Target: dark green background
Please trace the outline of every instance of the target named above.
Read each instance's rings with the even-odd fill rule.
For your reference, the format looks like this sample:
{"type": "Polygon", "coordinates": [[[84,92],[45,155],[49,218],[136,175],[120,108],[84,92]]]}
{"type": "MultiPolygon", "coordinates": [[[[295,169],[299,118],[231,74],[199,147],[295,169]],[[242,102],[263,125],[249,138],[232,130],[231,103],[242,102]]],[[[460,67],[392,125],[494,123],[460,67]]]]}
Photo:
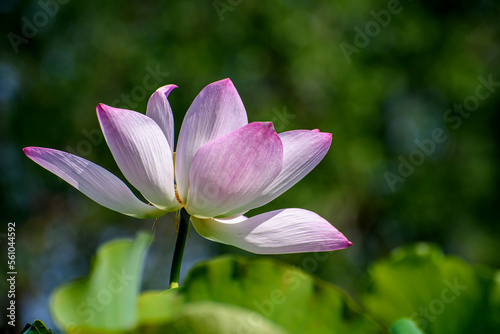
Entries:
{"type": "MultiPolygon", "coordinates": [[[[278,131],[316,128],[333,133],[333,146],[322,163],[307,177],[281,197],[250,214],[290,207],[307,208],[325,217],[355,244],[349,249],[328,254],[313,266],[308,255],[289,255],[280,257],[355,293],[368,263],[402,244],[428,240],[472,263],[500,266],[500,230],[498,226],[499,184],[499,124],[500,86],[479,90],[481,94],[491,93],[465,118],[447,110],[472,99],[483,77],[500,83],[499,57],[500,49],[499,2],[491,1],[400,1],[399,6],[393,1],[227,1],[76,1],[46,2],[6,0],[1,2],[0,97],[0,205],[2,225],[14,220],[17,224],[17,297],[19,327],[39,317],[50,327],[46,307],[48,295],[57,284],[88,272],[88,261],[99,244],[116,236],[133,236],[138,229],[151,229],[153,221],[136,220],[102,208],[24,156],[23,146],[49,147],[74,152],[121,175],[101,135],[94,107],[101,102],[145,112],[148,97],[159,86],[172,83],[180,86],[169,95],[178,130],[190,102],[206,84],[229,76],[239,91],[251,121],[273,121],[278,131]],[[434,129],[443,129],[445,137],[411,174],[392,188],[386,180],[387,172],[398,173],[398,165],[420,149],[415,142],[431,139],[434,129]],[[156,80],[145,79],[153,68],[162,73],[156,80]],[[342,49],[348,44],[358,50],[346,57],[342,49]],[[366,28],[371,36],[359,36],[366,28]],[[395,13],[384,16],[389,6],[395,13]],[[376,23],[375,15],[386,22],[376,23]]],[[[166,288],[175,229],[165,233],[174,218],[170,215],[160,218],[145,273],[145,288],[166,288]]],[[[185,271],[196,261],[220,253],[241,251],[206,241],[191,230],[184,267],[185,271]]],[[[2,239],[2,255],[6,247],[2,239]]]]}

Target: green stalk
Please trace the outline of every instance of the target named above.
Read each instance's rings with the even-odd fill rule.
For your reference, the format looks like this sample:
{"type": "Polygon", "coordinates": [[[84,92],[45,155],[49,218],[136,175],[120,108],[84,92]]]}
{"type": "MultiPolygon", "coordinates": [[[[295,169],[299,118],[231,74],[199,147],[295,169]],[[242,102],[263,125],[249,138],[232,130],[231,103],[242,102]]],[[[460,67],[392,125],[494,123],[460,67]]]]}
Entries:
{"type": "Polygon", "coordinates": [[[180,219],[177,237],[173,257],[171,270],[170,277],[170,288],[175,288],[179,286],[180,271],[181,267],[182,259],[187,235],[190,216],[183,207],[180,212],[180,219]]]}

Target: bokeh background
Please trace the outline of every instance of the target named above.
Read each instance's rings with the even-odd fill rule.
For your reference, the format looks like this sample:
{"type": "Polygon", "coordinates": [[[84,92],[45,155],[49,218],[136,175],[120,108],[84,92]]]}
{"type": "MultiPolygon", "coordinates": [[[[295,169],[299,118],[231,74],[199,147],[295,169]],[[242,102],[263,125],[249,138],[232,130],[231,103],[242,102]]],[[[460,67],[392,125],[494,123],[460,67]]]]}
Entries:
{"type": "MultiPolygon", "coordinates": [[[[349,290],[354,297],[370,263],[401,245],[428,240],[472,263],[500,267],[499,179],[500,33],[498,1],[455,1],[451,2],[378,0],[338,1],[260,1],[238,0],[204,1],[81,1],[59,0],[24,1],[2,0],[0,7],[1,22],[0,79],[0,167],[1,253],[6,254],[6,222],[16,222],[18,326],[39,318],[53,328],[46,308],[50,292],[61,283],[88,273],[89,262],[99,244],[117,237],[133,237],[138,230],[152,230],[154,222],[138,220],[104,209],[24,156],[23,146],[43,146],[72,152],[99,164],[121,176],[100,131],[94,108],[99,102],[145,112],[148,99],[155,89],[168,83],[178,84],[169,99],[175,114],[177,134],[184,115],[194,97],[208,83],[230,77],[243,99],[250,121],[272,121],[278,131],[319,128],[334,135],[333,147],[319,166],[288,192],[250,215],[281,208],[298,207],[315,211],[330,221],[355,244],[349,249],[331,253],[314,266],[303,254],[275,256],[349,290]],[[431,139],[440,128],[439,143],[431,139]]],[[[159,219],[144,274],[144,289],[166,289],[175,234],[172,214],[159,219]]],[[[223,253],[250,254],[200,238],[192,228],[183,265],[184,274],[197,261],[223,253]]],[[[3,255],[1,269],[7,263],[3,255]]],[[[3,291],[0,300],[7,302],[3,291]]]]}

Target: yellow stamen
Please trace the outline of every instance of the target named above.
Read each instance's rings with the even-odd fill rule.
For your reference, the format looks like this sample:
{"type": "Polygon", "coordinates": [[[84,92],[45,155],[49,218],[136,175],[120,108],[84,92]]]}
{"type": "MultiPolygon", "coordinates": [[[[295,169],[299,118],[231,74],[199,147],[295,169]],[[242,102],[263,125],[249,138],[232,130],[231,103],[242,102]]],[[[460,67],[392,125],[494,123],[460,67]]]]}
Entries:
{"type": "Polygon", "coordinates": [[[176,234],[178,233],[178,228],[180,221],[180,211],[181,210],[177,211],[173,222],[172,223],[167,229],[165,233],[168,233],[172,226],[175,226],[176,234]]]}
{"type": "MultiPolygon", "coordinates": [[[[183,206],[185,206],[185,205],[182,201],[179,195],[177,188],[177,184],[174,183],[175,195],[178,202],[183,206]]],[[[176,156],[176,152],[173,152],[174,171],[174,176],[175,174],[175,166],[176,156]]]]}
{"type": "Polygon", "coordinates": [[[176,198],[179,203],[183,206],[185,206],[185,205],[182,201],[180,197],[177,189],[177,185],[175,183],[174,185],[176,198]]]}

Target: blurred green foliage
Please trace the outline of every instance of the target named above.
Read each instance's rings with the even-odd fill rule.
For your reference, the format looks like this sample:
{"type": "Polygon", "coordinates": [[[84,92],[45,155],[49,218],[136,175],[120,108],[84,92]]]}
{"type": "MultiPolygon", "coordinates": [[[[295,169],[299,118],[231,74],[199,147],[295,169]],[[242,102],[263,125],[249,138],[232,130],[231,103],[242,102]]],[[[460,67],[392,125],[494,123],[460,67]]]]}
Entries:
{"type": "Polygon", "coordinates": [[[60,285],[52,295],[50,309],[58,328],[67,333],[116,333],[270,333],[278,334],[295,333],[356,333],[363,334],[388,332],[405,334],[440,333],[497,333],[500,329],[500,302],[498,273],[487,267],[472,267],[454,256],[444,256],[438,247],[424,243],[405,246],[394,251],[389,258],[376,261],[369,270],[368,283],[359,292],[363,307],[356,304],[346,292],[295,267],[268,258],[256,257],[222,256],[198,264],[191,269],[182,287],[168,290],[139,292],[143,265],[150,238],[147,233],[141,233],[133,240],[122,239],[110,241],[99,248],[90,274],[87,277],[60,285]]]}
{"type": "Polygon", "coordinates": [[[499,272],[483,266],[470,266],[461,259],[453,256],[445,256],[438,247],[423,243],[403,247],[393,251],[389,258],[378,261],[369,268],[368,283],[362,297],[362,303],[370,313],[383,321],[388,326],[403,317],[410,317],[426,333],[453,334],[477,332],[486,333],[494,333],[500,331],[500,299],[497,292],[500,286],[499,272]]]}
{"type": "Polygon", "coordinates": [[[58,327],[68,333],[93,332],[97,329],[105,331],[124,331],[135,327],[140,320],[136,305],[142,279],[142,270],[145,257],[151,238],[147,233],[140,233],[134,241],[125,239],[118,239],[103,245],[98,249],[89,276],[60,286],[54,291],[50,303],[51,314],[58,327]]]}
{"type": "MultiPolygon", "coordinates": [[[[497,209],[499,202],[499,118],[500,92],[496,85],[479,93],[489,93],[466,118],[452,105],[472,102],[482,78],[499,82],[500,27],[498,21],[500,3],[492,0],[443,2],[423,1],[400,1],[397,14],[381,20],[391,1],[376,0],[342,1],[219,1],[226,5],[224,13],[213,1],[129,1],[83,2],[63,0],[29,1],[4,0],[0,5],[1,44],[0,51],[0,209],[2,221],[17,221],[18,288],[24,297],[19,303],[32,320],[43,306],[32,307],[34,299],[46,305],[48,291],[65,279],[83,274],[95,246],[113,237],[134,234],[137,229],[149,229],[153,223],[130,219],[100,207],[26,158],[20,150],[26,146],[42,146],[72,151],[121,175],[103,139],[94,109],[101,102],[145,112],[148,96],[159,86],[173,82],[179,86],[170,96],[178,130],[184,114],[194,97],[206,84],[229,76],[241,94],[251,121],[273,121],[279,131],[317,128],[334,134],[333,146],[323,162],[307,177],[281,197],[250,214],[288,207],[311,209],[329,220],[355,244],[347,250],[333,253],[312,268],[303,254],[278,257],[353,291],[369,262],[408,242],[431,241],[469,261],[499,267],[500,237],[497,209]],[[421,150],[415,141],[426,142],[436,128],[443,129],[447,139],[436,147],[403,181],[388,185],[386,172],[397,174],[401,159],[409,161],[411,154],[421,150]],[[346,58],[341,43],[359,49],[346,58]]],[[[158,269],[146,278],[146,286],[157,286],[167,275],[173,234],[163,235],[173,218],[168,216],[159,220],[159,229],[149,265],[158,269]]],[[[187,244],[198,259],[214,252],[240,252],[194,237],[187,244]]]]}
{"type": "MultiPolygon", "coordinates": [[[[288,333],[383,333],[382,328],[357,305],[352,300],[345,292],[338,288],[317,279],[299,269],[268,259],[253,258],[249,259],[226,256],[211,260],[193,267],[188,276],[182,291],[185,303],[213,302],[237,306],[258,313],[266,319],[280,326],[288,333]]],[[[249,317],[249,325],[260,323],[260,317],[249,317]]]]}
{"type": "Polygon", "coordinates": [[[291,266],[278,263],[270,259],[249,259],[227,256],[218,258],[195,266],[191,271],[183,287],[163,291],[149,291],[139,294],[142,264],[149,240],[148,234],[139,234],[135,240],[113,240],[101,246],[97,252],[92,271],[87,277],[61,285],[53,293],[50,306],[51,313],[59,329],[68,334],[118,333],[256,333],[282,334],[291,333],[384,333],[375,321],[363,314],[346,293],[291,266]]]}
{"type": "Polygon", "coordinates": [[[391,329],[391,333],[396,334],[423,334],[423,333],[418,327],[413,320],[406,318],[402,318],[392,325],[391,329]]]}

